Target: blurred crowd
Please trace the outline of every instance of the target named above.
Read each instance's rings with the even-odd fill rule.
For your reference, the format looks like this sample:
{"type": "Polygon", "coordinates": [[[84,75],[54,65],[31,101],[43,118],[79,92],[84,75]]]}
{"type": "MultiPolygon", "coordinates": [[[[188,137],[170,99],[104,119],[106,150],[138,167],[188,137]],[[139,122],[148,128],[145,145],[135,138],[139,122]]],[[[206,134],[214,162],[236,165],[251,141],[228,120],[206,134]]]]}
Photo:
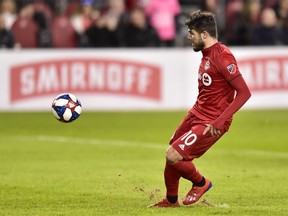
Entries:
{"type": "Polygon", "coordinates": [[[218,29],[219,40],[228,45],[239,46],[255,46],[288,45],[288,0],[0,0],[0,48],[72,48],[79,47],[83,48],[100,47],[179,47],[191,46],[187,40],[187,29],[184,25],[187,13],[192,10],[199,9],[210,11],[216,14],[218,29]]]}

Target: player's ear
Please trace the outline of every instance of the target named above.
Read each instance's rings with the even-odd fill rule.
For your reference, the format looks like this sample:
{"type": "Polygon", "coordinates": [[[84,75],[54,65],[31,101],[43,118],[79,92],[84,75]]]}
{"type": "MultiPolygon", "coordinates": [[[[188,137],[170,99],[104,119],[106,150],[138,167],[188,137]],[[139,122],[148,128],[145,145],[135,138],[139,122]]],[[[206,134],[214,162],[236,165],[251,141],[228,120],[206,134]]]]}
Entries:
{"type": "Polygon", "coordinates": [[[210,34],[206,31],[203,31],[201,34],[201,39],[203,40],[207,39],[207,38],[209,35],[210,34]]]}

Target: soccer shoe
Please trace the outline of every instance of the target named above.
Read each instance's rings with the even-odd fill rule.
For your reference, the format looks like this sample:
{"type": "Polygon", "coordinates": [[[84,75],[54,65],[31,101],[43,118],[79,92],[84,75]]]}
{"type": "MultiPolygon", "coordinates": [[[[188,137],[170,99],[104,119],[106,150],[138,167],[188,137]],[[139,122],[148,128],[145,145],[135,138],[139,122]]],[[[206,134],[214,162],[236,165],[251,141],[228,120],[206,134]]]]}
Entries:
{"type": "Polygon", "coordinates": [[[163,200],[157,203],[149,205],[148,207],[150,208],[155,207],[165,207],[163,208],[170,207],[180,207],[178,200],[176,203],[171,203],[166,199],[168,198],[164,198],[163,200]]]}
{"type": "Polygon", "coordinates": [[[192,186],[192,188],[188,193],[183,200],[183,204],[186,205],[190,205],[196,202],[201,198],[203,194],[209,190],[212,186],[212,182],[208,179],[206,177],[206,182],[204,186],[200,187],[194,186],[192,186]]]}

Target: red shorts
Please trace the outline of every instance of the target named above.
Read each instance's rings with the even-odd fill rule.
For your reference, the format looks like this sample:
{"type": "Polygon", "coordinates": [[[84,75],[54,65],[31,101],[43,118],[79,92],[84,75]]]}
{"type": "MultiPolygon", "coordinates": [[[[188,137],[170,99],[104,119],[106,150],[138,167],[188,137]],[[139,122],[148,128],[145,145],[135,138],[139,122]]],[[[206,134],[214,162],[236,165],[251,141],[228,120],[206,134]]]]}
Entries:
{"type": "MultiPolygon", "coordinates": [[[[189,112],[185,117],[181,123],[176,130],[170,141],[170,145],[185,159],[182,160],[192,160],[201,156],[218,140],[223,136],[226,131],[225,129],[221,130],[221,135],[212,137],[209,131],[203,136],[203,132],[209,122],[205,122],[198,118],[193,114],[189,112]]],[[[228,128],[231,125],[229,124],[228,128]]]]}

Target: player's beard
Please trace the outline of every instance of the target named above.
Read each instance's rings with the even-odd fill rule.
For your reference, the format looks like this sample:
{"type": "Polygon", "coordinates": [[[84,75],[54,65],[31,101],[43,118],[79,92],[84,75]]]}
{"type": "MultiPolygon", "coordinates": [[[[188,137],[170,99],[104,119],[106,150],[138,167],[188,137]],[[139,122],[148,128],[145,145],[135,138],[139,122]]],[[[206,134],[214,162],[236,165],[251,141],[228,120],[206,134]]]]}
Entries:
{"type": "Polygon", "coordinates": [[[203,50],[205,46],[204,41],[203,42],[202,38],[198,38],[200,39],[198,41],[194,41],[193,46],[193,50],[196,52],[203,50]]]}

